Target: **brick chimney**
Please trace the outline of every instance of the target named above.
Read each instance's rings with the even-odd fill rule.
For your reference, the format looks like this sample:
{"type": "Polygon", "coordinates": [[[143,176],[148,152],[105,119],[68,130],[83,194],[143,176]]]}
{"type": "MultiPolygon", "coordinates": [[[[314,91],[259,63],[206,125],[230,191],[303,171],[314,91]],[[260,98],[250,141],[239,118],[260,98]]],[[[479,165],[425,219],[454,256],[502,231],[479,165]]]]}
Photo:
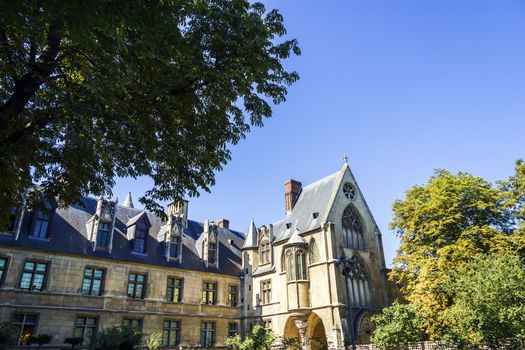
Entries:
{"type": "Polygon", "coordinates": [[[292,210],[297,200],[298,199],[302,189],[302,185],[301,182],[291,179],[290,179],[285,182],[285,202],[286,214],[290,213],[292,210]]]}
{"type": "Polygon", "coordinates": [[[221,228],[224,228],[229,229],[229,220],[225,219],[219,219],[221,220],[217,221],[217,226],[221,228]]]}

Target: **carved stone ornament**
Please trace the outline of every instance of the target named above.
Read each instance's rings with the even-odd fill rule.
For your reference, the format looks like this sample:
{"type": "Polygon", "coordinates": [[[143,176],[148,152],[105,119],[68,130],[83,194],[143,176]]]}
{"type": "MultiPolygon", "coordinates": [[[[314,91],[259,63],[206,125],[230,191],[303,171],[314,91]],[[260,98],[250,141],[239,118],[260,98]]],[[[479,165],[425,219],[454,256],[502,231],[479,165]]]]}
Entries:
{"type": "Polygon", "coordinates": [[[100,217],[100,221],[105,222],[112,222],[113,220],[113,205],[109,203],[105,203],[102,208],[101,211],[100,217]]]}
{"type": "Polygon", "coordinates": [[[355,187],[351,184],[347,182],[343,186],[343,192],[346,197],[351,200],[355,199],[356,197],[356,191],[355,187]]]}

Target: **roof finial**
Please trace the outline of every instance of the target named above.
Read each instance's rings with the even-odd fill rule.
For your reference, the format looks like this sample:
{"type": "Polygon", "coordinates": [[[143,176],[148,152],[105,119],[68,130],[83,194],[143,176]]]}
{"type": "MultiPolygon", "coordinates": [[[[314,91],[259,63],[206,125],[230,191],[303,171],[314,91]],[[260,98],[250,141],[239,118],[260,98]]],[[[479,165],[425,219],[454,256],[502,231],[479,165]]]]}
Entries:
{"type": "Polygon", "coordinates": [[[344,164],[348,165],[348,160],[349,158],[347,154],[344,154],[343,156],[344,164]]]}

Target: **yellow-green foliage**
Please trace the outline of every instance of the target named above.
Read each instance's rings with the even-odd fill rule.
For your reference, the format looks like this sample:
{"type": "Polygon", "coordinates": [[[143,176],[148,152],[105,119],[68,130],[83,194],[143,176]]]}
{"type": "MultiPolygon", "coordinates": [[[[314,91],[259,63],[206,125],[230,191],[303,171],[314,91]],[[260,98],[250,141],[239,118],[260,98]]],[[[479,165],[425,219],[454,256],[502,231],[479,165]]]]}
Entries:
{"type": "Polygon", "coordinates": [[[516,174],[507,181],[494,185],[479,177],[466,173],[453,174],[444,170],[437,170],[425,185],[417,185],[407,191],[405,200],[398,200],[393,204],[394,218],[390,225],[400,239],[400,246],[394,261],[394,267],[390,277],[399,284],[406,300],[420,305],[421,311],[425,316],[424,325],[428,334],[434,338],[439,338],[449,319],[443,316],[454,300],[454,293],[444,287],[449,280],[452,271],[465,268],[478,254],[510,254],[523,251],[524,247],[523,212],[525,171],[522,162],[517,162],[516,174]]]}

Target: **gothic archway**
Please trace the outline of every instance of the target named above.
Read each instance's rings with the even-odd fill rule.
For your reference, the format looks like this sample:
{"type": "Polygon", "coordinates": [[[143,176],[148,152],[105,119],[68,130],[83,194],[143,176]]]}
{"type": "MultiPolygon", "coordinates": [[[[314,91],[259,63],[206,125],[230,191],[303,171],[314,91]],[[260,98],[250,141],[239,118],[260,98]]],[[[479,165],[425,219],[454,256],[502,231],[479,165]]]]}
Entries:
{"type": "Polygon", "coordinates": [[[299,336],[299,331],[295,323],[295,320],[291,317],[289,317],[285,324],[285,327],[283,332],[283,336],[286,338],[295,338],[299,339],[300,335],[299,336]]]}
{"type": "Polygon", "coordinates": [[[306,333],[309,341],[310,349],[313,350],[327,350],[328,348],[327,343],[327,339],[325,329],[321,318],[315,313],[311,313],[308,319],[307,324],[307,328],[306,333]]]}
{"type": "Polygon", "coordinates": [[[367,344],[371,343],[371,337],[375,329],[375,325],[371,319],[372,315],[369,311],[364,311],[358,315],[357,320],[356,344],[367,344]]]}

